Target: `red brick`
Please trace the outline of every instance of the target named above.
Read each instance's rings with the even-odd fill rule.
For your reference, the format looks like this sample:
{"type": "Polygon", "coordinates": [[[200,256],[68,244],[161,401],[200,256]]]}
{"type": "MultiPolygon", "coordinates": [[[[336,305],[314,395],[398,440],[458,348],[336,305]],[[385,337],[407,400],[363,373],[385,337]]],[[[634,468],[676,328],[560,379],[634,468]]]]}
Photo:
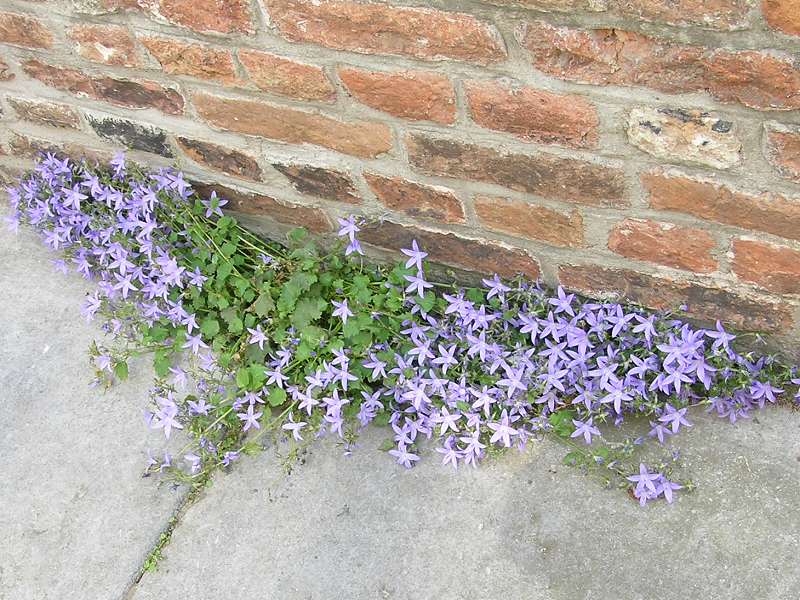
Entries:
{"type": "Polygon", "coordinates": [[[79,70],[49,65],[36,60],[28,60],[23,65],[23,69],[29,76],[39,80],[49,86],[75,94],[85,96],[127,108],[156,108],[168,114],[182,114],[184,105],[183,97],[176,91],[150,81],[134,81],[103,76],[90,76],[79,70]]]}
{"type": "Polygon", "coordinates": [[[680,93],[706,91],[721,102],[736,102],[758,110],[792,110],[800,108],[800,69],[791,60],[765,52],[716,50],[699,46],[685,46],[653,38],[634,32],[617,29],[584,30],[553,26],[543,22],[529,22],[516,32],[520,43],[530,51],[534,67],[547,74],[571,81],[605,85],[644,86],[668,93],[680,93]]]}
{"type": "Polygon", "coordinates": [[[608,243],[609,250],[626,257],[699,273],[709,273],[717,270],[718,264],[712,255],[716,245],[713,237],[703,230],[686,227],[679,227],[675,224],[634,219],[627,219],[615,226],[610,235],[608,243]]]}
{"type": "Polygon", "coordinates": [[[29,15],[7,12],[0,12],[0,43],[33,48],[51,48],[53,44],[53,36],[44,24],[37,19],[29,15]]]}
{"type": "Polygon", "coordinates": [[[82,25],[73,27],[68,32],[69,38],[75,43],[78,53],[83,57],[89,60],[106,64],[118,66],[134,67],[140,64],[137,54],[134,40],[125,27],[115,26],[82,25]]]}
{"type": "Polygon", "coordinates": [[[800,2],[797,0],[762,0],[762,11],[765,19],[771,27],[784,33],[792,35],[800,35],[800,2]]]}
{"type": "Polygon", "coordinates": [[[767,159],[776,171],[789,180],[800,183],[800,127],[792,127],[775,124],[765,124],[765,154],[767,159]]]}
{"type": "Polygon", "coordinates": [[[222,98],[198,93],[194,98],[194,103],[200,117],[211,125],[223,129],[295,144],[309,143],[363,158],[371,158],[389,151],[392,146],[392,136],[389,127],[382,123],[367,121],[341,121],[321,114],[250,100],[222,98]]]}
{"type": "Polygon", "coordinates": [[[479,273],[496,273],[505,277],[511,277],[520,273],[534,279],[539,278],[539,263],[523,250],[510,248],[494,243],[460,237],[452,233],[443,233],[402,225],[388,221],[378,223],[365,226],[359,236],[361,240],[374,246],[396,251],[402,248],[408,248],[413,240],[417,240],[421,248],[429,254],[429,258],[432,262],[479,273]]]}
{"type": "Polygon", "coordinates": [[[446,12],[428,8],[401,7],[341,0],[262,0],[269,13],[271,23],[290,41],[310,42],[336,49],[368,54],[404,55],[427,60],[439,60],[452,59],[487,64],[503,60],[507,55],[499,34],[492,26],[464,13],[446,12]]]}
{"type": "Polygon", "coordinates": [[[365,173],[364,176],[371,189],[381,203],[389,209],[420,219],[429,219],[436,222],[455,223],[461,223],[465,221],[463,207],[459,199],[451,190],[442,187],[425,185],[414,182],[398,177],[389,177],[372,173],[365,173]]]}
{"type": "Polygon", "coordinates": [[[565,158],[543,153],[529,154],[508,153],[493,149],[448,139],[431,137],[423,134],[409,134],[406,139],[410,164],[419,171],[428,174],[495,184],[517,191],[593,206],[626,207],[624,174],[621,170],[570,158],[565,158]]]}
{"type": "Polygon", "coordinates": [[[792,307],[786,303],[763,297],[750,297],[712,286],[692,282],[678,281],[670,278],[643,274],[631,270],[607,268],[590,265],[581,266],[563,265],[559,269],[559,282],[566,288],[597,298],[612,296],[659,310],[675,310],[685,304],[689,316],[709,323],[719,319],[737,328],[752,331],[781,332],[792,327],[792,307]]]}
{"type": "Polygon", "coordinates": [[[194,161],[233,176],[258,181],[262,181],[262,171],[254,158],[242,152],[212,143],[179,136],[175,138],[181,149],[194,161]]]}
{"type": "Polygon", "coordinates": [[[219,197],[229,200],[228,208],[233,211],[245,214],[268,217],[279,223],[296,227],[303,227],[314,233],[325,233],[331,231],[331,224],[325,213],[320,209],[291,203],[283,202],[269,196],[255,193],[240,191],[218,185],[207,184],[194,182],[193,187],[200,197],[208,198],[214,190],[219,197]]]}
{"type": "Polygon", "coordinates": [[[345,173],[326,168],[307,165],[283,164],[274,163],[273,167],[287,178],[291,184],[298,192],[330,200],[352,204],[360,204],[361,200],[351,177],[345,173]]]}
{"type": "Polygon", "coordinates": [[[569,213],[561,212],[522,201],[497,197],[477,196],[474,201],[475,211],[482,225],[492,230],[528,239],[540,241],[556,246],[569,247],[580,247],[584,245],[584,229],[582,216],[575,210],[569,213]]]}
{"type": "Polygon", "coordinates": [[[479,125],[491,129],[510,133],[524,140],[547,144],[557,144],[574,148],[596,147],[598,142],[598,114],[593,104],[580,96],[557,94],[529,87],[508,85],[497,81],[473,81],[465,82],[466,97],[473,120],[479,125]]]}
{"type": "Polygon", "coordinates": [[[283,57],[258,51],[240,49],[238,53],[240,61],[252,82],[260,89],[268,92],[302,100],[317,100],[331,102],[335,100],[336,94],[334,86],[320,67],[297,62],[283,57]]]}
{"type": "Polygon", "coordinates": [[[93,14],[101,14],[122,11],[138,11],[202,33],[249,34],[254,32],[249,0],[80,0],[80,2],[73,2],[75,11],[93,14]]]}
{"type": "Polygon", "coordinates": [[[228,50],[196,44],[189,44],[169,39],[145,37],[140,39],[148,50],[161,65],[164,71],[173,75],[185,75],[201,79],[210,80],[229,85],[238,83],[232,56],[228,50]]]}
{"type": "Polygon", "coordinates": [[[614,9],[623,15],[650,21],[667,23],[672,25],[685,26],[695,26],[707,29],[720,30],[742,29],[747,27],[747,22],[750,3],[746,0],[614,0],[614,9]]]}
{"type": "Polygon", "coordinates": [[[780,294],[800,294],[800,252],[791,248],[753,240],[737,239],[733,243],[733,270],[739,279],[755,284],[772,292],[780,294]]]}
{"type": "Polygon", "coordinates": [[[170,21],[199,32],[210,32],[230,34],[235,33],[250,33],[254,32],[249,0],[155,0],[156,7],[153,0],[149,0],[145,5],[151,12],[155,12],[170,21]]]}
{"type": "Polygon", "coordinates": [[[80,125],[80,118],[77,112],[67,105],[50,102],[17,98],[8,98],[8,102],[13,108],[19,118],[34,123],[47,126],[77,129],[80,125]]]}
{"type": "Polygon", "coordinates": [[[389,73],[348,68],[338,70],[339,76],[349,93],[363,104],[398,117],[414,120],[432,121],[447,124],[454,123],[456,109],[454,88],[451,81],[445,76],[423,71],[406,71],[389,73]]]}
{"type": "Polygon", "coordinates": [[[755,195],[735,190],[718,183],[685,177],[680,174],[656,172],[642,174],[642,183],[649,195],[649,203],[652,208],[663,210],[671,210],[688,214],[701,218],[750,230],[762,231],[786,238],[800,240],[800,198],[793,199],[770,193],[755,195]]]}
{"type": "Polygon", "coordinates": [[[68,155],[75,159],[85,158],[105,163],[113,158],[113,152],[109,150],[99,150],[86,147],[79,143],[71,142],[46,140],[25,135],[13,131],[9,144],[9,148],[13,156],[35,159],[44,153],[60,153],[68,155]]]}

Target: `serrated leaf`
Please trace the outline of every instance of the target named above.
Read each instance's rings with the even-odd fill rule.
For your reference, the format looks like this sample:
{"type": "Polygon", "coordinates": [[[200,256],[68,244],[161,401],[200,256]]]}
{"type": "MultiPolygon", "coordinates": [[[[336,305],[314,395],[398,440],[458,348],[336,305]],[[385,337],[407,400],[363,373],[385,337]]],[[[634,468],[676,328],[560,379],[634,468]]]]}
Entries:
{"type": "Polygon", "coordinates": [[[293,274],[291,278],[282,287],[277,306],[279,311],[284,314],[288,314],[293,310],[298,299],[303,293],[308,291],[317,280],[316,274],[301,271],[293,274]]]}
{"type": "Polygon", "coordinates": [[[163,341],[167,338],[169,334],[168,330],[164,327],[157,326],[151,328],[148,332],[149,337],[154,341],[159,342],[163,341]]]}
{"type": "Polygon", "coordinates": [[[311,348],[308,342],[302,341],[297,347],[295,351],[294,357],[298,360],[305,360],[311,357],[311,348]]]}
{"type": "Polygon", "coordinates": [[[300,332],[302,340],[308,343],[311,348],[316,347],[325,335],[326,331],[317,326],[309,326],[300,332]]]}
{"type": "Polygon", "coordinates": [[[154,369],[158,377],[166,377],[169,371],[171,364],[169,353],[165,350],[157,350],[154,355],[154,369]]]}
{"type": "Polygon", "coordinates": [[[129,371],[128,370],[128,365],[126,361],[118,361],[114,366],[114,372],[118,379],[122,381],[126,380],[128,376],[129,371]]]}
{"type": "Polygon", "coordinates": [[[250,282],[245,279],[241,277],[236,276],[229,282],[234,286],[240,297],[244,295],[244,294],[251,286],[250,282]]]}
{"type": "Polygon", "coordinates": [[[391,416],[388,411],[384,411],[377,414],[373,420],[372,423],[378,426],[388,426],[391,416]]]}
{"type": "Polygon", "coordinates": [[[292,242],[297,244],[303,241],[307,237],[308,233],[306,229],[302,228],[295,228],[290,231],[287,235],[288,239],[292,242]]]}
{"type": "Polygon", "coordinates": [[[238,369],[235,380],[237,385],[240,389],[247,389],[249,385],[250,381],[250,371],[246,368],[238,369]]]}
{"type": "Polygon", "coordinates": [[[242,333],[244,326],[236,307],[231,307],[222,311],[220,314],[223,319],[226,323],[229,332],[235,334],[242,333]]]}
{"type": "Polygon", "coordinates": [[[262,388],[266,380],[266,375],[264,367],[262,364],[253,364],[249,365],[250,379],[249,387],[254,390],[262,388]]]}
{"type": "Polygon", "coordinates": [[[200,330],[204,337],[208,339],[213,339],[219,333],[220,327],[219,322],[214,318],[208,317],[201,322],[200,330]]]}
{"type": "Polygon", "coordinates": [[[553,429],[554,432],[561,437],[569,437],[575,430],[572,420],[576,415],[575,411],[569,410],[559,410],[549,415],[548,420],[553,429]]]}
{"type": "Polygon", "coordinates": [[[231,274],[233,267],[230,263],[224,262],[218,266],[216,272],[216,279],[220,282],[224,282],[227,277],[231,274]]]}
{"type": "Polygon", "coordinates": [[[268,289],[261,292],[253,306],[254,309],[259,316],[265,317],[271,313],[276,306],[268,289]]]}
{"type": "Polygon", "coordinates": [[[416,301],[422,310],[426,313],[430,312],[434,305],[435,301],[435,297],[432,293],[428,292],[422,297],[416,297],[416,301]]]}
{"type": "Polygon", "coordinates": [[[297,330],[302,330],[315,321],[321,316],[323,311],[327,304],[322,298],[302,298],[297,303],[291,317],[291,321],[297,330]]]}
{"type": "Polygon", "coordinates": [[[276,407],[281,406],[286,400],[287,396],[285,391],[280,388],[276,387],[271,390],[268,396],[267,400],[271,407],[276,407]]]}

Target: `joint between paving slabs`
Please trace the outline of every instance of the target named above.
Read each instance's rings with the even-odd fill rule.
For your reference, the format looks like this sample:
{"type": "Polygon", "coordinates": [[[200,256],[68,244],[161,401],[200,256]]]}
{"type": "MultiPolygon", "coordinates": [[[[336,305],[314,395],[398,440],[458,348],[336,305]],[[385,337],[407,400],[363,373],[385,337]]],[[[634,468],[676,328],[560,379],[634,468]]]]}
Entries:
{"type": "Polygon", "coordinates": [[[155,572],[159,563],[163,559],[162,550],[170,544],[172,535],[177,527],[181,524],[184,516],[193,505],[200,501],[206,488],[211,483],[211,475],[207,474],[202,480],[193,483],[188,492],[170,517],[165,527],[159,532],[158,537],[134,575],[131,579],[120,597],[120,600],[133,600],[137,586],[147,572],[155,572]]]}

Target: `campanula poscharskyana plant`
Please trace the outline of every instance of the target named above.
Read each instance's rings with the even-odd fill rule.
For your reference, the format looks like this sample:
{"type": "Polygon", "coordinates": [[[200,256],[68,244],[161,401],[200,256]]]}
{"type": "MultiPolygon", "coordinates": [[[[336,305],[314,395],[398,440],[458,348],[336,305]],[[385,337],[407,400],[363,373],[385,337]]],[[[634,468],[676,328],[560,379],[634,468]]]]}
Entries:
{"type": "Polygon", "coordinates": [[[171,169],[147,170],[118,155],[109,165],[89,164],[47,154],[10,192],[13,228],[23,220],[41,233],[45,245],[60,254],[54,265],[63,272],[71,268],[97,285],[81,307],[86,320],[100,319],[111,343],[91,347],[97,385],[127,378],[130,358],[152,354],[156,376],[146,423],[169,437],[181,429],[190,441],[178,455],[160,453],[149,460],[148,473],[165,472],[189,480],[234,463],[243,454],[263,445],[265,434],[285,440],[295,450],[324,435],[338,435],[350,451],[359,431],[371,424],[390,427],[389,456],[408,469],[420,460],[421,441],[431,440],[446,466],[476,465],[490,453],[505,448],[519,448],[544,435],[554,435],[574,448],[564,460],[600,474],[607,483],[625,487],[643,504],[660,496],[670,502],[683,483],[671,480],[669,465],[677,454],[656,469],[633,458],[643,439],[603,444],[603,432],[635,415],[650,420],[649,437],[661,443],[691,426],[691,412],[704,409],[734,422],[786,397],[799,382],[794,371],[771,357],[738,352],[734,335],[718,323],[711,329],[697,328],[668,313],[656,313],[618,303],[584,300],[559,288],[554,295],[522,276],[504,282],[497,275],[484,279],[480,288],[429,281],[425,250],[414,241],[395,267],[365,263],[358,235],[363,224],[356,218],[340,219],[339,246],[323,251],[301,230],[292,231],[283,245],[263,240],[223,213],[224,198],[199,198],[180,172],[171,169]]]}

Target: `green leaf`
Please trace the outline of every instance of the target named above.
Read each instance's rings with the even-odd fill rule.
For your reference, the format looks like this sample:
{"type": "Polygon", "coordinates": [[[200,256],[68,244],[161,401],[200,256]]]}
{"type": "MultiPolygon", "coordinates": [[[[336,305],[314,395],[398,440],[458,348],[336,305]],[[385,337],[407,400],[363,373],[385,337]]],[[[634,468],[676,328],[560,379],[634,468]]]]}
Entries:
{"type": "Polygon", "coordinates": [[[230,262],[225,262],[217,267],[217,281],[221,282],[226,280],[233,270],[233,266],[230,262]]]}
{"type": "Polygon", "coordinates": [[[252,364],[248,367],[250,374],[250,383],[249,385],[252,390],[260,389],[264,384],[266,380],[266,373],[263,364],[252,364]]]}
{"type": "Polygon", "coordinates": [[[247,389],[249,385],[250,381],[250,370],[246,368],[242,368],[237,371],[236,378],[236,382],[237,386],[241,389],[247,389]]]}
{"type": "Polygon", "coordinates": [[[308,342],[302,341],[297,347],[295,351],[295,358],[299,360],[305,360],[311,357],[311,347],[308,342]]]}
{"type": "Polygon", "coordinates": [[[226,257],[230,257],[235,253],[237,248],[235,244],[231,242],[225,242],[221,247],[222,254],[226,257]]]}
{"type": "Polygon", "coordinates": [[[384,426],[382,427],[388,426],[391,416],[388,411],[383,411],[385,412],[378,413],[373,420],[372,423],[378,426],[384,426]]]}
{"type": "Polygon", "coordinates": [[[278,310],[283,314],[288,314],[293,310],[298,299],[303,293],[308,291],[317,280],[316,274],[301,271],[294,273],[282,288],[278,302],[278,310]]]}
{"type": "Polygon", "coordinates": [[[206,317],[201,323],[200,329],[203,336],[208,339],[212,339],[219,333],[220,327],[219,323],[216,319],[211,317],[206,317]]]}
{"type": "Polygon", "coordinates": [[[325,330],[317,326],[307,326],[301,333],[301,339],[309,344],[312,348],[317,346],[321,340],[325,337],[325,330]]]}
{"type": "Polygon", "coordinates": [[[270,392],[267,400],[270,406],[277,407],[283,404],[286,400],[287,396],[285,391],[280,388],[276,387],[270,392]]]}
{"type": "Polygon", "coordinates": [[[576,415],[575,411],[571,410],[560,410],[551,414],[548,419],[553,428],[554,432],[561,437],[569,437],[575,430],[572,420],[576,415]]]}
{"type": "Polygon", "coordinates": [[[126,380],[128,377],[128,365],[126,361],[117,361],[114,366],[114,372],[118,379],[122,381],[126,380]]]}
{"type": "Polygon", "coordinates": [[[261,292],[253,306],[254,309],[259,316],[265,317],[271,313],[274,310],[275,306],[274,302],[267,287],[267,290],[261,292]]]}
{"type": "Polygon", "coordinates": [[[423,311],[427,313],[430,312],[434,305],[435,301],[435,296],[429,292],[423,297],[417,297],[416,300],[417,303],[423,311]]]}
{"type": "Polygon", "coordinates": [[[148,333],[150,338],[154,341],[159,342],[166,340],[168,336],[169,332],[165,327],[158,327],[151,327],[148,333]]]}
{"type": "Polygon", "coordinates": [[[235,288],[238,293],[239,297],[243,296],[248,289],[250,289],[251,285],[249,281],[241,277],[235,276],[230,282],[235,288]]]}
{"type": "Polygon", "coordinates": [[[295,244],[299,244],[307,237],[308,233],[306,229],[302,228],[295,228],[287,234],[288,239],[295,244]]]}
{"type": "Polygon", "coordinates": [[[462,411],[466,412],[470,412],[472,409],[470,405],[466,402],[462,400],[458,400],[456,403],[457,407],[462,411]]]}
{"type": "Polygon", "coordinates": [[[358,319],[351,317],[343,326],[342,330],[343,334],[346,338],[351,338],[357,335],[361,330],[361,328],[358,319]]]}
{"type": "Polygon", "coordinates": [[[244,328],[243,322],[239,316],[237,307],[231,307],[224,310],[220,313],[223,319],[227,323],[227,328],[230,333],[237,334],[242,332],[244,328]]]}
{"type": "Polygon", "coordinates": [[[315,321],[321,316],[323,311],[327,304],[322,298],[302,298],[297,303],[294,311],[291,316],[291,322],[298,330],[302,330],[315,321]]]}
{"type": "Polygon", "coordinates": [[[154,368],[158,377],[166,377],[169,372],[169,370],[171,363],[169,352],[165,350],[157,350],[154,355],[154,368]]]}

